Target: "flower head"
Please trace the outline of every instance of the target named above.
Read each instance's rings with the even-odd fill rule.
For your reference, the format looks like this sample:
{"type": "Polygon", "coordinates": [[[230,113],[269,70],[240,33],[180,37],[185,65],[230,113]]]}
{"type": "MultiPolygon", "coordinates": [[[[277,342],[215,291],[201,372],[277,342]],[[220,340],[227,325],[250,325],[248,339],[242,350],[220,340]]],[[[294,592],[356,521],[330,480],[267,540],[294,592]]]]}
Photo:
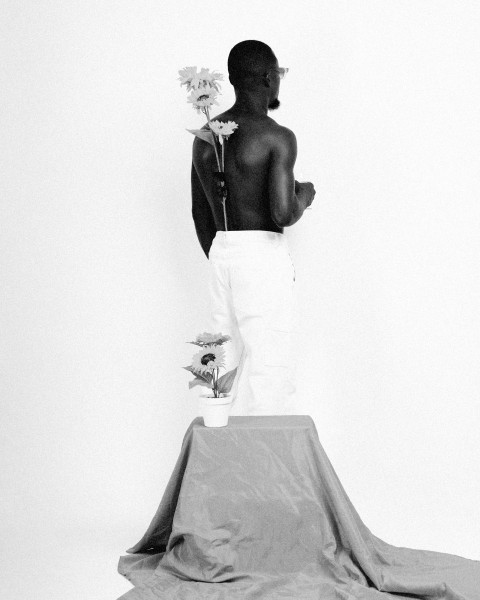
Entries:
{"type": "Polygon", "coordinates": [[[225,350],[219,345],[206,345],[193,356],[192,363],[192,368],[199,373],[211,372],[215,369],[225,366],[224,362],[225,356],[225,350]]]}
{"type": "Polygon", "coordinates": [[[212,334],[207,332],[203,332],[202,334],[197,335],[196,341],[192,343],[203,346],[208,345],[221,345],[227,341],[228,341],[232,338],[227,335],[223,335],[222,333],[212,334]]]}
{"type": "Polygon", "coordinates": [[[238,128],[238,124],[233,121],[222,122],[216,120],[214,121],[210,121],[209,125],[211,130],[217,135],[219,136],[219,140],[222,145],[223,143],[223,138],[227,139],[233,133],[236,128],[238,128]]]}
{"type": "Polygon", "coordinates": [[[178,79],[180,80],[180,86],[186,85],[188,92],[192,89],[196,89],[199,85],[200,81],[199,77],[197,73],[197,66],[191,67],[186,67],[178,72],[180,76],[178,79]]]}
{"type": "Polygon", "coordinates": [[[187,101],[192,103],[193,107],[197,110],[198,113],[205,108],[219,103],[215,99],[218,93],[215,88],[208,85],[207,86],[192,90],[190,95],[187,100],[187,101]]]}
{"type": "Polygon", "coordinates": [[[214,71],[215,72],[210,73],[209,69],[202,68],[198,76],[198,77],[201,82],[202,87],[208,84],[213,87],[219,92],[221,86],[218,82],[218,80],[223,80],[223,75],[219,73],[214,71]]]}
{"type": "Polygon", "coordinates": [[[178,71],[179,75],[180,85],[186,85],[187,91],[194,89],[206,88],[207,86],[213,88],[219,93],[220,87],[219,80],[223,80],[223,75],[217,72],[210,73],[209,69],[203,68],[197,74],[197,66],[192,67],[186,67],[178,71]]]}

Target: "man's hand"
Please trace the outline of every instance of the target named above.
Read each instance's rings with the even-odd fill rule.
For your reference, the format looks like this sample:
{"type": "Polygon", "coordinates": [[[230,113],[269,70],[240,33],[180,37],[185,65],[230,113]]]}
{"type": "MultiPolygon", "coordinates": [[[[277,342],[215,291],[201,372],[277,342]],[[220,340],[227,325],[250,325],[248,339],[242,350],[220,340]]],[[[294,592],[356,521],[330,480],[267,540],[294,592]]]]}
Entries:
{"type": "Polygon", "coordinates": [[[312,204],[314,197],[316,193],[313,183],[309,182],[299,182],[295,180],[295,194],[300,195],[304,197],[306,203],[306,207],[308,207],[312,204]]]}

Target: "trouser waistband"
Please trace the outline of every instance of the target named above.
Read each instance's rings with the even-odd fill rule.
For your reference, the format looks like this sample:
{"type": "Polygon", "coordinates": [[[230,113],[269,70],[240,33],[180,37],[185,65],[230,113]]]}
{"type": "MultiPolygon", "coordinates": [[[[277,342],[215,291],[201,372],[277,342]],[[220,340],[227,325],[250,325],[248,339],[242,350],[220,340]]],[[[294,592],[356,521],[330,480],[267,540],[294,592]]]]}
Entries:
{"type": "Polygon", "coordinates": [[[218,230],[213,241],[217,244],[220,244],[230,246],[247,246],[253,243],[265,243],[269,245],[285,245],[287,242],[286,236],[282,233],[264,230],[240,230],[224,231],[218,230]]]}

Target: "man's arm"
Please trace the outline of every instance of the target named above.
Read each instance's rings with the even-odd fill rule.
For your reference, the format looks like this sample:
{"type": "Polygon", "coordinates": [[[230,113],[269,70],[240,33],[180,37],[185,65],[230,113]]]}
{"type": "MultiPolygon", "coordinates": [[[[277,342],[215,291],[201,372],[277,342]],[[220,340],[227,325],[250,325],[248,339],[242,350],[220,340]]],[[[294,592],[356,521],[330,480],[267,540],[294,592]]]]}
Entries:
{"type": "Polygon", "coordinates": [[[198,239],[207,258],[213,240],[216,234],[216,228],[212,212],[193,162],[192,161],[191,176],[192,208],[192,214],[198,239]]]}
{"type": "Polygon", "coordinates": [[[312,203],[315,191],[312,183],[295,183],[293,169],[297,154],[297,146],[295,134],[289,129],[285,127],[279,127],[271,153],[269,169],[269,187],[270,207],[272,218],[279,227],[291,226],[300,219],[305,209],[312,203]]]}

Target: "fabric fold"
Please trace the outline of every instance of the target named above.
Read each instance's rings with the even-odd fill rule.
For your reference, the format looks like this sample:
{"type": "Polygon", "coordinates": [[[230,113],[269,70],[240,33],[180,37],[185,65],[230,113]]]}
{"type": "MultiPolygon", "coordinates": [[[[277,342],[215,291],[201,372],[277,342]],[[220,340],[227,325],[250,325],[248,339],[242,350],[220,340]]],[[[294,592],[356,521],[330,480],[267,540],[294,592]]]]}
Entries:
{"type": "Polygon", "coordinates": [[[393,546],[375,536],[363,522],[351,502],[321,444],[312,418],[308,415],[258,415],[254,416],[231,416],[227,428],[206,428],[201,417],[194,419],[186,431],[179,456],[156,513],[142,538],[119,559],[118,571],[135,586],[117,600],[156,600],[160,599],[231,600],[285,599],[290,600],[480,600],[480,561],[439,552],[393,546]]]}

